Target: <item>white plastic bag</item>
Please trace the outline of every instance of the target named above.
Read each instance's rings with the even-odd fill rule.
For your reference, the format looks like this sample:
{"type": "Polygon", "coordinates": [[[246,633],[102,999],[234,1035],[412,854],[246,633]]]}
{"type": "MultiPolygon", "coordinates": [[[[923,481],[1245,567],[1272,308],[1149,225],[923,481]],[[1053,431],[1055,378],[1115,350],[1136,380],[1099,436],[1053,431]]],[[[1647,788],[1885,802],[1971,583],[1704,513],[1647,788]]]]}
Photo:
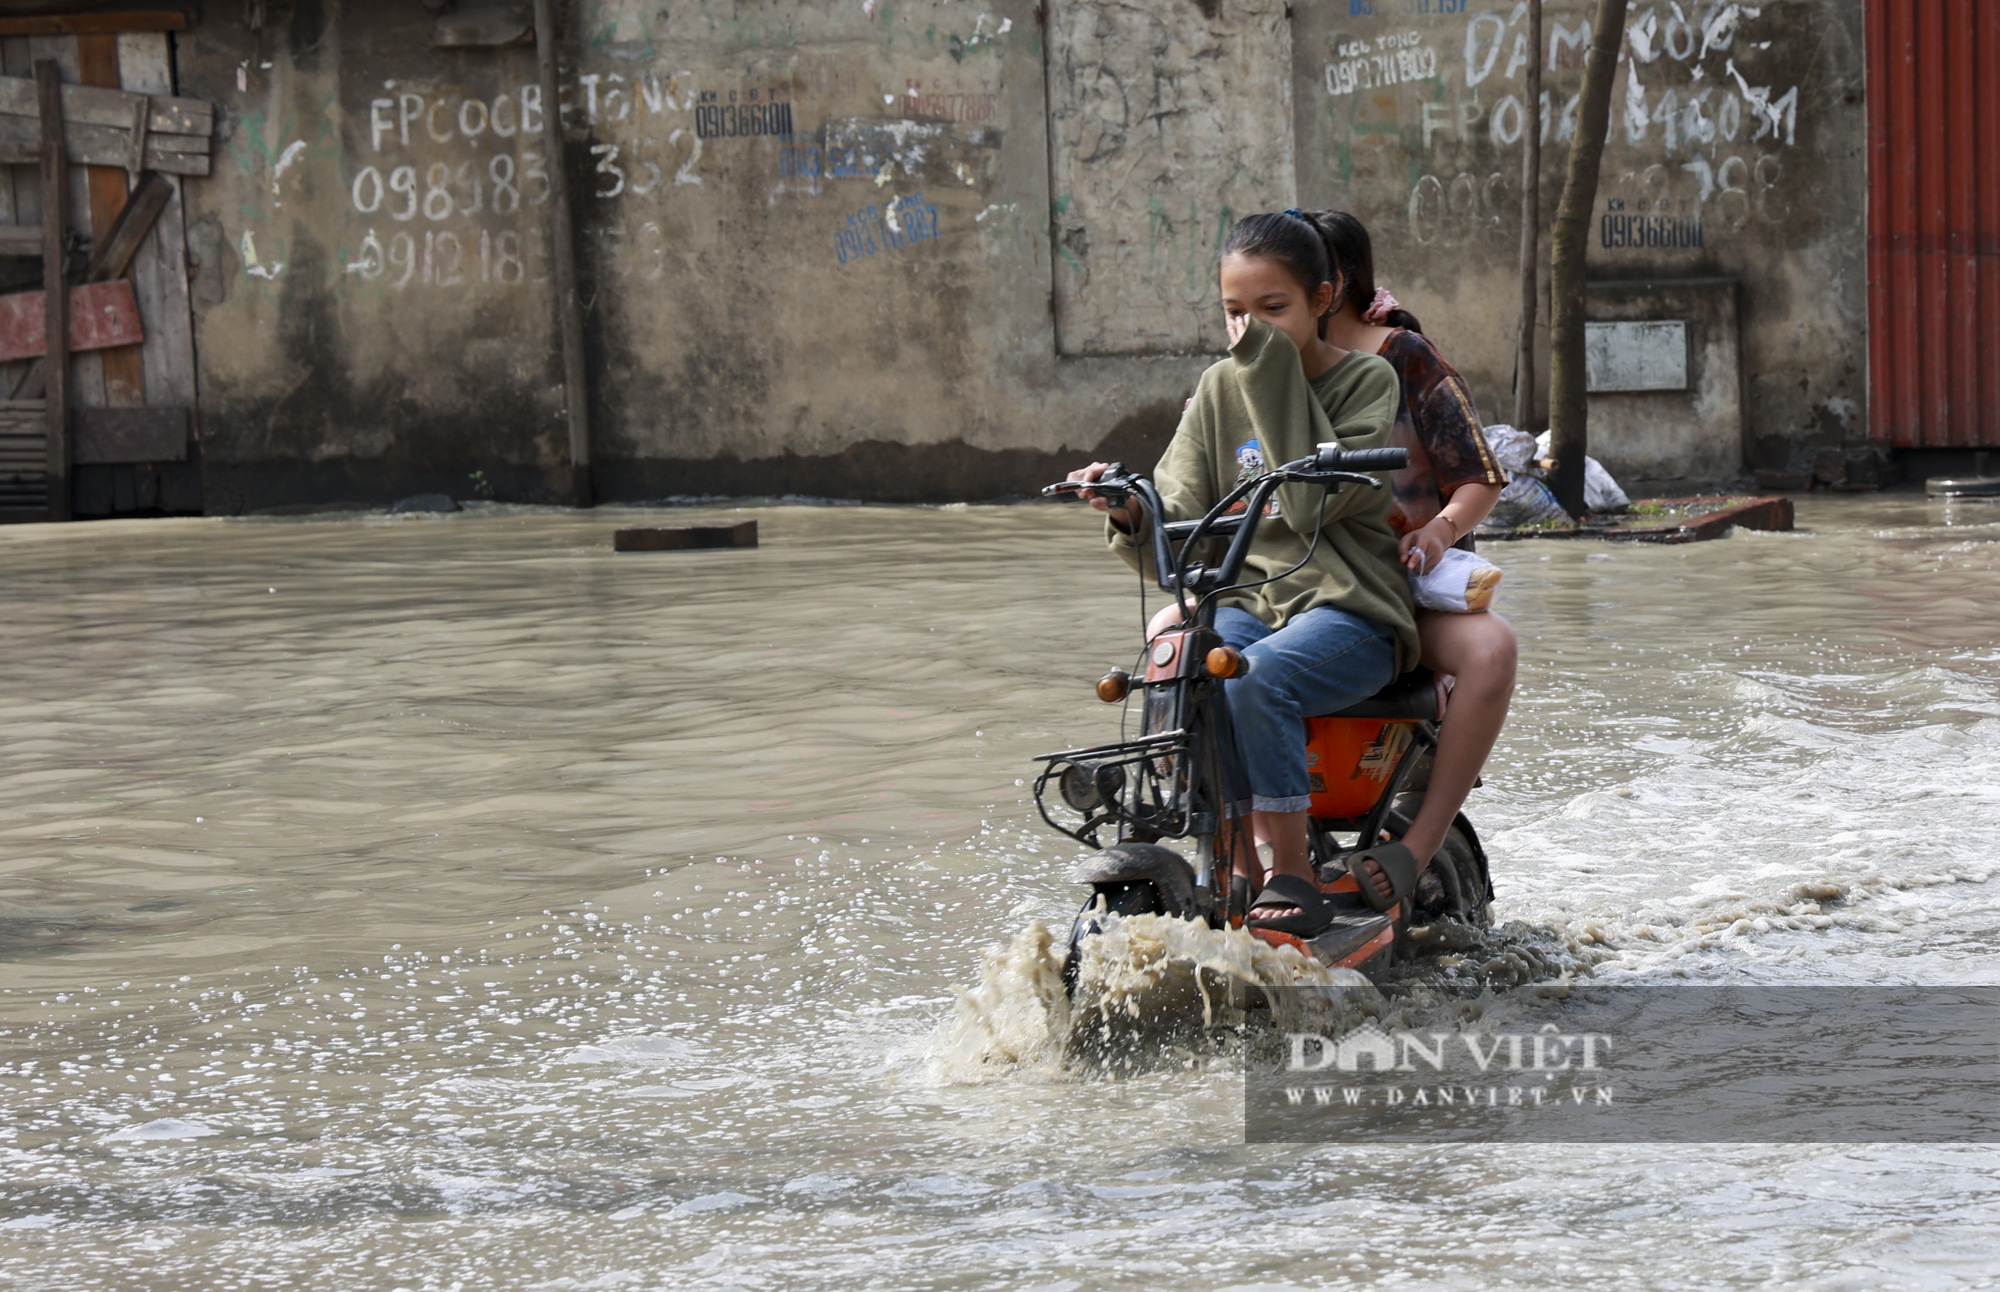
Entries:
{"type": "MultiPolygon", "coordinates": [[[[1585,507],[1592,513],[1608,513],[1623,510],[1629,506],[1629,498],[1608,471],[1593,457],[1585,456],[1585,507]]],[[[1545,458],[1551,456],[1551,432],[1545,431],[1535,440],[1538,457],[1545,458]]]]}
{"type": "Polygon", "coordinates": [[[1420,607],[1432,610],[1465,613],[1488,610],[1503,574],[1499,568],[1475,553],[1457,548],[1447,548],[1435,566],[1425,571],[1409,573],[1412,594],[1420,607]]]}
{"type": "Polygon", "coordinates": [[[1509,425],[1498,424],[1485,427],[1482,432],[1498,464],[1510,481],[1523,476],[1537,476],[1541,473],[1534,465],[1539,450],[1534,437],[1509,425]]]}

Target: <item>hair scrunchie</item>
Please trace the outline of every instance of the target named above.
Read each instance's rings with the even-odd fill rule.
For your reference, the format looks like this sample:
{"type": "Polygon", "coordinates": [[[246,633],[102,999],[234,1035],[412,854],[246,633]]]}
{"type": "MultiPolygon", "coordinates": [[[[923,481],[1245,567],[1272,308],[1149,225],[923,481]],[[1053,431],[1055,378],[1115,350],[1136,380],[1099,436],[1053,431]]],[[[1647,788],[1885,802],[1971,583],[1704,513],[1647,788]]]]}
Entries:
{"type": "Polygon", "coordinates": [[[1373,326],[1385,324],[1388,314],[1401,308],[1400,303],[1387,289],[1378,288],[1362,316],[1363,322],[1373,326]]]}

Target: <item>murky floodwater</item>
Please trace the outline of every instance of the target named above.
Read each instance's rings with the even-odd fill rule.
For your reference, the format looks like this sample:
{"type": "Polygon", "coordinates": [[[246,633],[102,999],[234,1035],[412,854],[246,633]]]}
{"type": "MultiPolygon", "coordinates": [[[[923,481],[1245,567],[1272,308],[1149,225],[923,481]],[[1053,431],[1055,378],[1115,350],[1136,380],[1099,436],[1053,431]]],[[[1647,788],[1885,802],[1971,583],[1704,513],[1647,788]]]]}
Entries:
{"type": "MultiPolygon", "coordinates": [[[[614,556],[608,531],[636,513],[121,523],[0,529],[7,611],[0,638],[0,1279],[17,1288],[1279,1288],[1403,1280],[1414,1286],[1989,1287],[2000,1273],[2000,1153],[1988,1147],[1245,1148],[1236,1067],[1180,1033],[1131,1072],[1064,1062],[1047,1040],[1035,921],[1061,929],[1079,897],[1065,879],[1073,849],[1038,825],[1024,794],[1032,754],[1114,732],[1089,683],[1133,644],[1135,588],[1078,508],[885,509],[764,507],[758,551],[614,556]]],[[[1525,655],[1514,720],[1469,810],[1488,841],[1516,969],[1752,981],[1994,981],[2000,940],[2000,513],[1880,499],[1804,503],[1800,532],[1669,548],[1495,544],[1525,655]]]]}

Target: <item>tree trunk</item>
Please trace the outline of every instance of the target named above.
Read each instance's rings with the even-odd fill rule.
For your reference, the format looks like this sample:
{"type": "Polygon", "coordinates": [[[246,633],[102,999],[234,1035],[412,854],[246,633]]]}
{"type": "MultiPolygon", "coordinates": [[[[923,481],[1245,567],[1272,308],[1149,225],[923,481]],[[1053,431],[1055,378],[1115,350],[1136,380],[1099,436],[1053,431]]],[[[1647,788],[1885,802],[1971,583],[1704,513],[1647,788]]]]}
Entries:
{"type": "Polygon", "coordinates": [[[1520,213],[1522,228],[1520,253],[1521,307],[1517,344],[1516,383],[1513,423],[1516,428],[1534,435],[1536,379],[1535,329],[1538,304],[1539,237],[1539,185],[1541,162],[1541,129],[1542,0],[1528,0],[1528,41],[1531,55],[1527,63],[1524,90],[1525,113],[1520,213]]]}
{"type": "Polygon", "coordinates": [[[1589,230],[1609,121],[1609,107],[1629,0],[1598,0],[1565,183],[1552,238],[1551,279],[1552,308],[1550,422],[1554,467],[1551,482],[1557,498],[1572,516],[1584,515],[1584,476],[1588,439],[1585,375],[1585,263],[1589,230]]]}
{"type": "Polygon", "coordinates": [[[548,208],[551,260],[564,374],[564,409],[569,433],[571,505],[584,509],[593,505],[588,383],[565,150],[565,136],[558,99],[559,73],[554,0],[534,0],[533,13],[543,110],[545,166],[550,184],[548,208]]]}

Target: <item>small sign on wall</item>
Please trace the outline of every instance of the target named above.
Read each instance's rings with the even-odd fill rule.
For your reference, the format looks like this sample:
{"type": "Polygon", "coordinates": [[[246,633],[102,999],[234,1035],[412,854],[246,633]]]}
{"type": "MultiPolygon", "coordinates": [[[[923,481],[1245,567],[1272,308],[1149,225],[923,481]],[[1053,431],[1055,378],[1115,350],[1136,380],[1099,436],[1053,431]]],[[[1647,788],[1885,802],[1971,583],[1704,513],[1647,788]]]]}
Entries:
{"type": "Polygon", "coordinates": [[[1662,391],[1683,391],[1690,387],[1686,320],[1652,320],[1585,323],[1586,389],[1591,393],[1662,391]]]}

